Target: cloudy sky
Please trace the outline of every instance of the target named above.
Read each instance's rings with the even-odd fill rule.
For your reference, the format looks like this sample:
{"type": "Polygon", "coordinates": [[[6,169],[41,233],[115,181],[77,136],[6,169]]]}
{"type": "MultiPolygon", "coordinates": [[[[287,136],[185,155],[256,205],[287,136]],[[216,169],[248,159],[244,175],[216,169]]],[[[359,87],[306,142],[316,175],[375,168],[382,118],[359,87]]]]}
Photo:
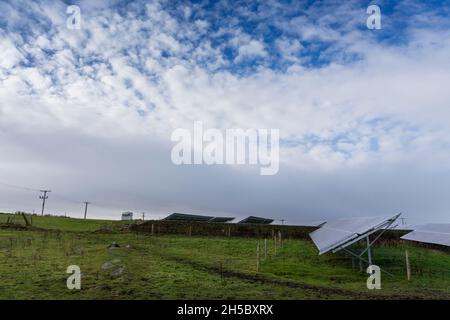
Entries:
{"type": "Polygon", "coordinates": [[[146,217],[160,218],[173,211],[237,216],[258,215],[297,223],[339,217],[381,215],[403,213],[409,223],[450,222],[450,1],[444,1],[271,1],[88,1],[0,1],[0,211],[40,211],[39,188],[51,189],[46,212],[82,217],[83,201],[91,201],[90,217],[119,218],[121,211],[146,212],[146,217]],[[280,171],[274,176],[260,176],[258,166],[226,165],[173,165],[170,156],[172,147],[171,134],[177,128],[192,128],[194,121],[201,121],[209,128],[280,129],[280,171]],[[381,6],[381,30],[368,30],[366,8],[372,4],[381,6]],[[67,7],[72,3],[81,8],[81,30],[67,28],[67,7]]]}

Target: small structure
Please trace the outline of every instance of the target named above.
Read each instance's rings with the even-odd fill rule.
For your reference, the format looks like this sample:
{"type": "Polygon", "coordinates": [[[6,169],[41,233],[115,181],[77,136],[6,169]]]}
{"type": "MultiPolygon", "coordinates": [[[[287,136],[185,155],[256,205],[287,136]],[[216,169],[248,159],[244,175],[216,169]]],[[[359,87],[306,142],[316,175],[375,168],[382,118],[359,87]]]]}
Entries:
{"type": "Polygon", "coordinates": [[[124,221],[132,221],[133,219],[133,212],[123,212],[122,215],[121,220],[124,221]]]}
{"type": "Polygon", "coordinates": [[[240,224],[270,224],[275,220],[271,219],[263,218],[260,217],[250,216],[238,222],[240,224]]]}

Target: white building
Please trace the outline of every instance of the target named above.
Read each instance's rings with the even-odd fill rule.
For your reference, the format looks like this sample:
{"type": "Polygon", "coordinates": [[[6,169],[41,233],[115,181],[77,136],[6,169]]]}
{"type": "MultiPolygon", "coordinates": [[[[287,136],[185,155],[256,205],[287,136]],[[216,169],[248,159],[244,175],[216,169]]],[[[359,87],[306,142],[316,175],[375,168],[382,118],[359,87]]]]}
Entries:
{"type": "Polygon", "coordinates": [[[133,212],[124,212],[123,211],[121,220],[126,221],[132,221],[133,219],[133,212]]]}

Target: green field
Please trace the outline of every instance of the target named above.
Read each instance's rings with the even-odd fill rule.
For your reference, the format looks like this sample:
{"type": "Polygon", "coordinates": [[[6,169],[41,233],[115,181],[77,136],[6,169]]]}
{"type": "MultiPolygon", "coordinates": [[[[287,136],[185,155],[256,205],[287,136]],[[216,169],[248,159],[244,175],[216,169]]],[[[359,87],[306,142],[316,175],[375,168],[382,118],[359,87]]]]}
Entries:
{"type": "MultiPolygon", "coordinates": [[[[155,236],[118,231],[100,232],[96,230],[122,223],[117,221],[91,220],[34,216],[33,226],[40,229],[27,230],[3,227],[0,231],[0,299],[450,299],[450,257],[448,253],[409,245],[383,246],[374,248],[374,262],[394,274],[393,278],[382,274],[382,290],[367,290],[366,285],[367,274],[359,272],[359,265],[353,271],[351,260],[342,254],[329,254],[319,257],[313,243],[302,240],[290,240],[275,248],[273,240],[268,241],[268,254],[266,259],[261,249],[260,271],[256,274],[256,254],[257,238],[190,237],[169,235],[155,236]],[[66,268],[70,265],[79,265],[82,273],[82,290],[68,290],[66,286],[66,268]],[[404,256],[405,249],[409,250],[412,267],[412,281],[406,281],[404,256]],[[102,268],[104,263],[116,259],[121,260],[108,268],[102,268]],[[120,248],[107,248],[113,242],[119,244],[120,248]]],[[[0,213],[0,224],[6,222],[7,216],[0,213]]],[[[21,216],[15,216],[14,222],[23,223],[21,216]]]]}

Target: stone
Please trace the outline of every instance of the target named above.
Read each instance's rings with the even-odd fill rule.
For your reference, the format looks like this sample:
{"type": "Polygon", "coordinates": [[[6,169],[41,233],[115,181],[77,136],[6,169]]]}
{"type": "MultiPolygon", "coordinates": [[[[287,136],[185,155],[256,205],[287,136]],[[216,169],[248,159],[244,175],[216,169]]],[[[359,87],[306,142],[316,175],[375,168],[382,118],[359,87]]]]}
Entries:
{"type": "Polygon", "coordinates": [[[106,270],[112,268],[114,264],[120,263],[122,261],[119,259],[113,259],[115,260],[108,261],[103,264],[101,268],[104,270],[106,270]]]}

